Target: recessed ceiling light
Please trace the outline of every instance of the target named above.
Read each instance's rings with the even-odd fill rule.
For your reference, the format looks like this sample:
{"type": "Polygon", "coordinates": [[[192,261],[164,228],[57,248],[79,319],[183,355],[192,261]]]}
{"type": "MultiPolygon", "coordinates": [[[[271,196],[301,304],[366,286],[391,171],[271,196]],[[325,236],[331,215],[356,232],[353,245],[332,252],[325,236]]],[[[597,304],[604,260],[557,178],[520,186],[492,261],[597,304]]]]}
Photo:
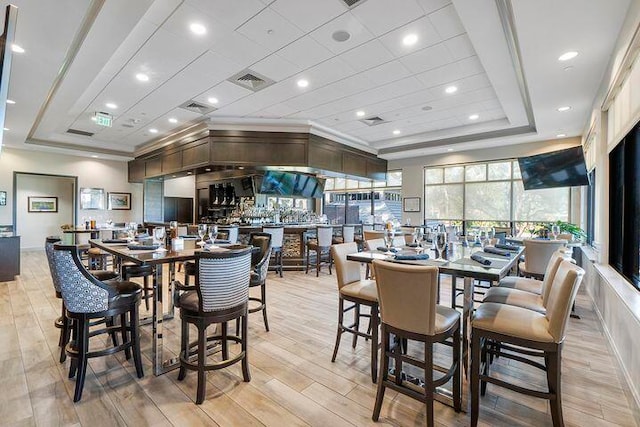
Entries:
{"type": "Polygon", "coordinates": [[[403,38],[402,43],[406,46],[411,46],[415,44],[418,40],[418,36],[416,34],[412,33],[407,35],[403,38]]]}
{"type": "Polygon", "coordinates": [[[11,129],[4,127],[3,129],[4,131],[8,131],[11,129]]]}
{"type": "Polygon", "coordinates": [[[333,33],[332,36],[333,39],[338,42],[344,42],[349,40],[351,36],[352,35],[348,32],[344,30],[338,30],[333,33]]]}
{"type": "Polygon", "coordinates": [[[204,25],[197,23],[192,23],[189,28],[194,34],[199,35],[204,35],[207,31],[206,27],[204,25]]]}
{"type": "Polygon", "coordinates": [[[7,99],[6,102],[8,104],[15,104],[16,102],[10,99],[7,99]]]}
{"type": "Polygon", "coordinates": [[[179,121],[175,118],[169,118],[168,120],[169,122],[174,124],[178,122],[179,121]]]}
{"type": "Polygon", "coordinates": [[[106,103],[105,106],[110,109],[116,109],[119,107],[114,103],[106,103]]]}
{"type": "Polygon", "coordinates": [[[445,91],[446,93],[451,94],[455,93],[458,89],[456,86],[450,86],[445,89],[445,91]]]}
{"type": "Polygon", "coordinates": [[[571,106],[563,106],[558,108],[557,107],[557,111],[561,112],[565,112],[571,110],[571,106]]]}
{"type": "Polygon", "coordinates": [[[146,74],[142,73],[138,73],[137,75],[136,73],[136,79],[140,81],[145,82],[149,80],[149,76],[146,74]]]}
{"type": "Polygon", "coordinates": [[[211,168],[206,168],[205,170],[206,172],[210,172],[211,170],[211,168]]]}
{"type": "Polygon", "coordinates": [[[217,98],[213,97],[209,97],[208,100],[209,103],[214,104],[216,104],[220,101],[217,98]]]}
{"type": "Polygon", "coordinates": [[[450,152],[454,151],[454,149],[452,148],[448,148],[447,151],[450,152]]]}
{"type": "Polygon", "coordinates": [[[302,88],[304,88],[308,87],[309,83],[308,81],[304,79],[301,79],[297,81],[297,85],[302,88]]]}
{"type": "Polygon", "coordinates": [[[398,135],[402,132],[399,130],[394,130],[393,133],[394,135],[398,135]]]}
{"type": "Polygon", "coordinates": [[[154,128],[150,128],[149,131],[149,132],[154,134],[159,132],[158,131],[158,130],[154,128]]]}
{"type": "Polygon", "coordinates": [[[25,51],[22,47],[16,44],[12,44],[11,48],[13,52],[18,53],[24,53],[25,51]]]}
{"type": "Polygon", "coordinates": [[[475,120],[479,119],[479,115],[477,114],[473,114],[468,117],[470,121],[471,120],[475,120]]]}
{"type": "Polygon", "coordinates": [[[559,62],[560,61],[566,61],[575,58],[578,54],[578,52],[574,51],[569,51],[558,57],[559,62]]]}
{"type": "Polygon", "coordinates": [[[98,158],[98,155],[91,155],[92,158],[98,158]]]}
{"type": "Polygon", "coordinates": [[[239,166],[238,169],[240,170],[244,170],[245,169],[244,166],[239,166]]]}
{"type": "Polygon", "coordinates": [[[365,112],[363,111],[357,111],[356,114],[358,117],[363,117],[365,116],[365,112]]]}
{"type": "Polygon", "coordinates": [[[566,137],[566,134],[564,133],[560,133],[556,135],[557,138],[561,138],[566,137]]]}
{"type": "Polygon", "coordinates": [[[93,116],[92,115],[91,120],[95,122],[96,120],[97,122],[97,117],[93,116]]]}

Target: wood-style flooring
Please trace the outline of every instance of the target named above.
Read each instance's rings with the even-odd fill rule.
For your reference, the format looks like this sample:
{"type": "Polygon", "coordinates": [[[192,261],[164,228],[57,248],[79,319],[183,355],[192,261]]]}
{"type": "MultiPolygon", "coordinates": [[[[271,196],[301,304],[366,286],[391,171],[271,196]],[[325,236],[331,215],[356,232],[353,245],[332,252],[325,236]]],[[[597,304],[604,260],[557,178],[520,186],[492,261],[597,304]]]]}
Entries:
{"type": "MultiPolygon", "coordinates": [[[[178,382],[176,371],[157,377],[153,376],[150,361],[150,326],[141,327],[145,378],[138,380],[133,365],[122,354],[91,360],[81,403],[72,403],[74,380],[67,379],[68,363],[58,364],[58,330],[52,325],[60,310],[60,301],[55,298],[44,253],[36,251],[22,253],[22,273],[16,281],[0,283],[0,425],[5,426],[189,426],[247,426],[256,425],[289,426],[315,425],[324,427],[373,425],[371,418],[376,390],[369,377],[369,345],[361,338],[352,350],[350,335],[345,333],[335,364],[330,362],[336,332],[337,296],[335,277],[324,272],[319,276],[287,271],[282,279],[271,272],[268,279],[268,306],[271,331],[265,332],[260,313],[251,314],[250,343],[251,383],[242,383],[239,365],[208,374],[207,398],[203,405],[195,406],[196,374],[191,372],[183,382],[178,382]]],[[[570,426],[638,426],[638,413],[620,373],[619,365],[606,339],[588,296],[580,292],[576,309],[581,318],[570,320],[562,367],[563,403],[565,423],[570,426]]],[[[541,426],[552,425],[547,402],[488,385],[487,395],[481,399],[480,423],[484,426],[541,426]]],[[[379,424],[398,426],[425,425],[424,407],[419,402],[387,390],[379,424]]],[[[525,383],[545,385],[540,371],[499,358],[492,369],[504,377],[514,377],[525,383]]],[[[455,412],[450,407],[436,403],[436,424],[443,426],[465,426],[469,424],[469,414],[455,412]]],[[[179,341],[179,320],[165,321],[165,342],[169,352],[176,352],[179,341]]],[[[443,280],[443,301],[448,301],[447,281],[443,280]]]]}

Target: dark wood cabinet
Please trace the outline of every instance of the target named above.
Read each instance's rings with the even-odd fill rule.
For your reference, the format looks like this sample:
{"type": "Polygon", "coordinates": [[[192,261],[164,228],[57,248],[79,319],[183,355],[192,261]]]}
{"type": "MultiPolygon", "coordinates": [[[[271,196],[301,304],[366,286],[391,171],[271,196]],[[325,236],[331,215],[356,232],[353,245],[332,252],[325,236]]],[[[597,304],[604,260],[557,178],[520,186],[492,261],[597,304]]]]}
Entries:
{"type": "Polygon", "coordinates": [[[177,221],[181,223],[194,223],[193,212],[193,198],[168,197],[164,197],[164,222],[177,221]]]}
{"type": "Polygon", "coordinates": [[[11,237],[0,237],[0,282],[7,281],[14,281],[16,276],[20,274],[20,236],[13,236],[11,237]]]}
{"type": "Polygon", "coordinates": [[[208,165],[210,162],[210,138],[204,138],[203,140],[199,140],[188,144],[182,151],[182,168],[186,169],[195,167],[208,165]]]}

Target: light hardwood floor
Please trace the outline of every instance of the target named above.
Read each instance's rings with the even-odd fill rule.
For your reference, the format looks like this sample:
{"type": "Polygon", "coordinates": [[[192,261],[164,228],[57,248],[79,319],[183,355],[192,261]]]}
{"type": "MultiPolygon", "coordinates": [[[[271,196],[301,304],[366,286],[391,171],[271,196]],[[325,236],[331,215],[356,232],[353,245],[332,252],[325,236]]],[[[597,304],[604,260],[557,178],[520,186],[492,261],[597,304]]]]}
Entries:
{"type": "MultiPolygon", "coordinates": [[[[260,313],[252,314],[250,324],[250,358],[252,379],[250,383],[242,383],[239,365],[208,374],[207,398],[203,405],[195,406],[196,374],[191,372],[183,382],[176,381],[177,371],[156,378],[151,374],[150,353],[150,325],[142,328],[143,357],[146,376],[138,381],[133,367],[122,354],[90,360],[82,402],[72,404],[74,381],[67,379],[68,363],[58,364],[58,330],[52,326],[61,304],[54,296],[44,252],[22,253],[22,273],[16,281],[0,283],[0,426],[38,426],[79,425],[91,427],[124,425],[231,426],[269,425],[278,426],[318,425],[323,426],[373,425],[371,418],[376,390],[369,377],[369,346],[361,339],[353,350],[348,334],[343,339],[336,363],[330,362],[335,336],[337,305],[335,278],[327,274],[315,275],[286,271],[282,280],[271,272],[268,279],[268,307],[271,332],[265,333],[260,313]]],[[[565,423],[571,426],[638,426],[638,412],[631,400],[617,363],[587,296],[581,291],[576,306],[581,319],[571,319],[563,360],[563,404],[565,423]]],[[[546,401],[526,397],[489,384],[487,394],[481,401],[480,423],[485,426],[539,426],[552,425],[546,401]]],[[[387,390],[379,424],[398,426],[424,425],[424,410],[421,403],[387,390]]],[[[545,384],[541,373],[500,358],[493,364],[493,371],[529,384],[545,384]]],[[[469,424],[469,414],[457,414],[449,407],[436,403],[436,424],[444,426],[464,426],[469,424]]],[[[165,321],[168,351],[175,353],[179,342],[179,321],[165,321]]],[[[443,285],[443,301],[448,301],[445,289],[443,285]]]]}

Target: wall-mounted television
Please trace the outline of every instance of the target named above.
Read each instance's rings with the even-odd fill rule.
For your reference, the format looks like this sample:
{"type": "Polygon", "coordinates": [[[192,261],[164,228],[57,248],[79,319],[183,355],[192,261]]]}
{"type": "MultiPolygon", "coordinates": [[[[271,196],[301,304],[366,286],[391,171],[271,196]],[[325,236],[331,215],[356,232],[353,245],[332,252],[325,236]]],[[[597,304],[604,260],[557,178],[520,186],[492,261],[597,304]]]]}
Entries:
{"type": "Polygon", "coordinates": [[[271,171],[266,171],[261,183],[259,192],[263,194],[286,196],[292,196],[310,198],[321,198],[323,194],[324,180],[319,179],[314,176],[289,172],[271,171]]]}
{"type": "Polygon", "coordinates": [[[559,187],[567,187],[589,185],[589,181],[582,146],[578,146],[571,148],[533,156],[518,158],[519,165],[525,190],[541,189],[559,187]]]}

